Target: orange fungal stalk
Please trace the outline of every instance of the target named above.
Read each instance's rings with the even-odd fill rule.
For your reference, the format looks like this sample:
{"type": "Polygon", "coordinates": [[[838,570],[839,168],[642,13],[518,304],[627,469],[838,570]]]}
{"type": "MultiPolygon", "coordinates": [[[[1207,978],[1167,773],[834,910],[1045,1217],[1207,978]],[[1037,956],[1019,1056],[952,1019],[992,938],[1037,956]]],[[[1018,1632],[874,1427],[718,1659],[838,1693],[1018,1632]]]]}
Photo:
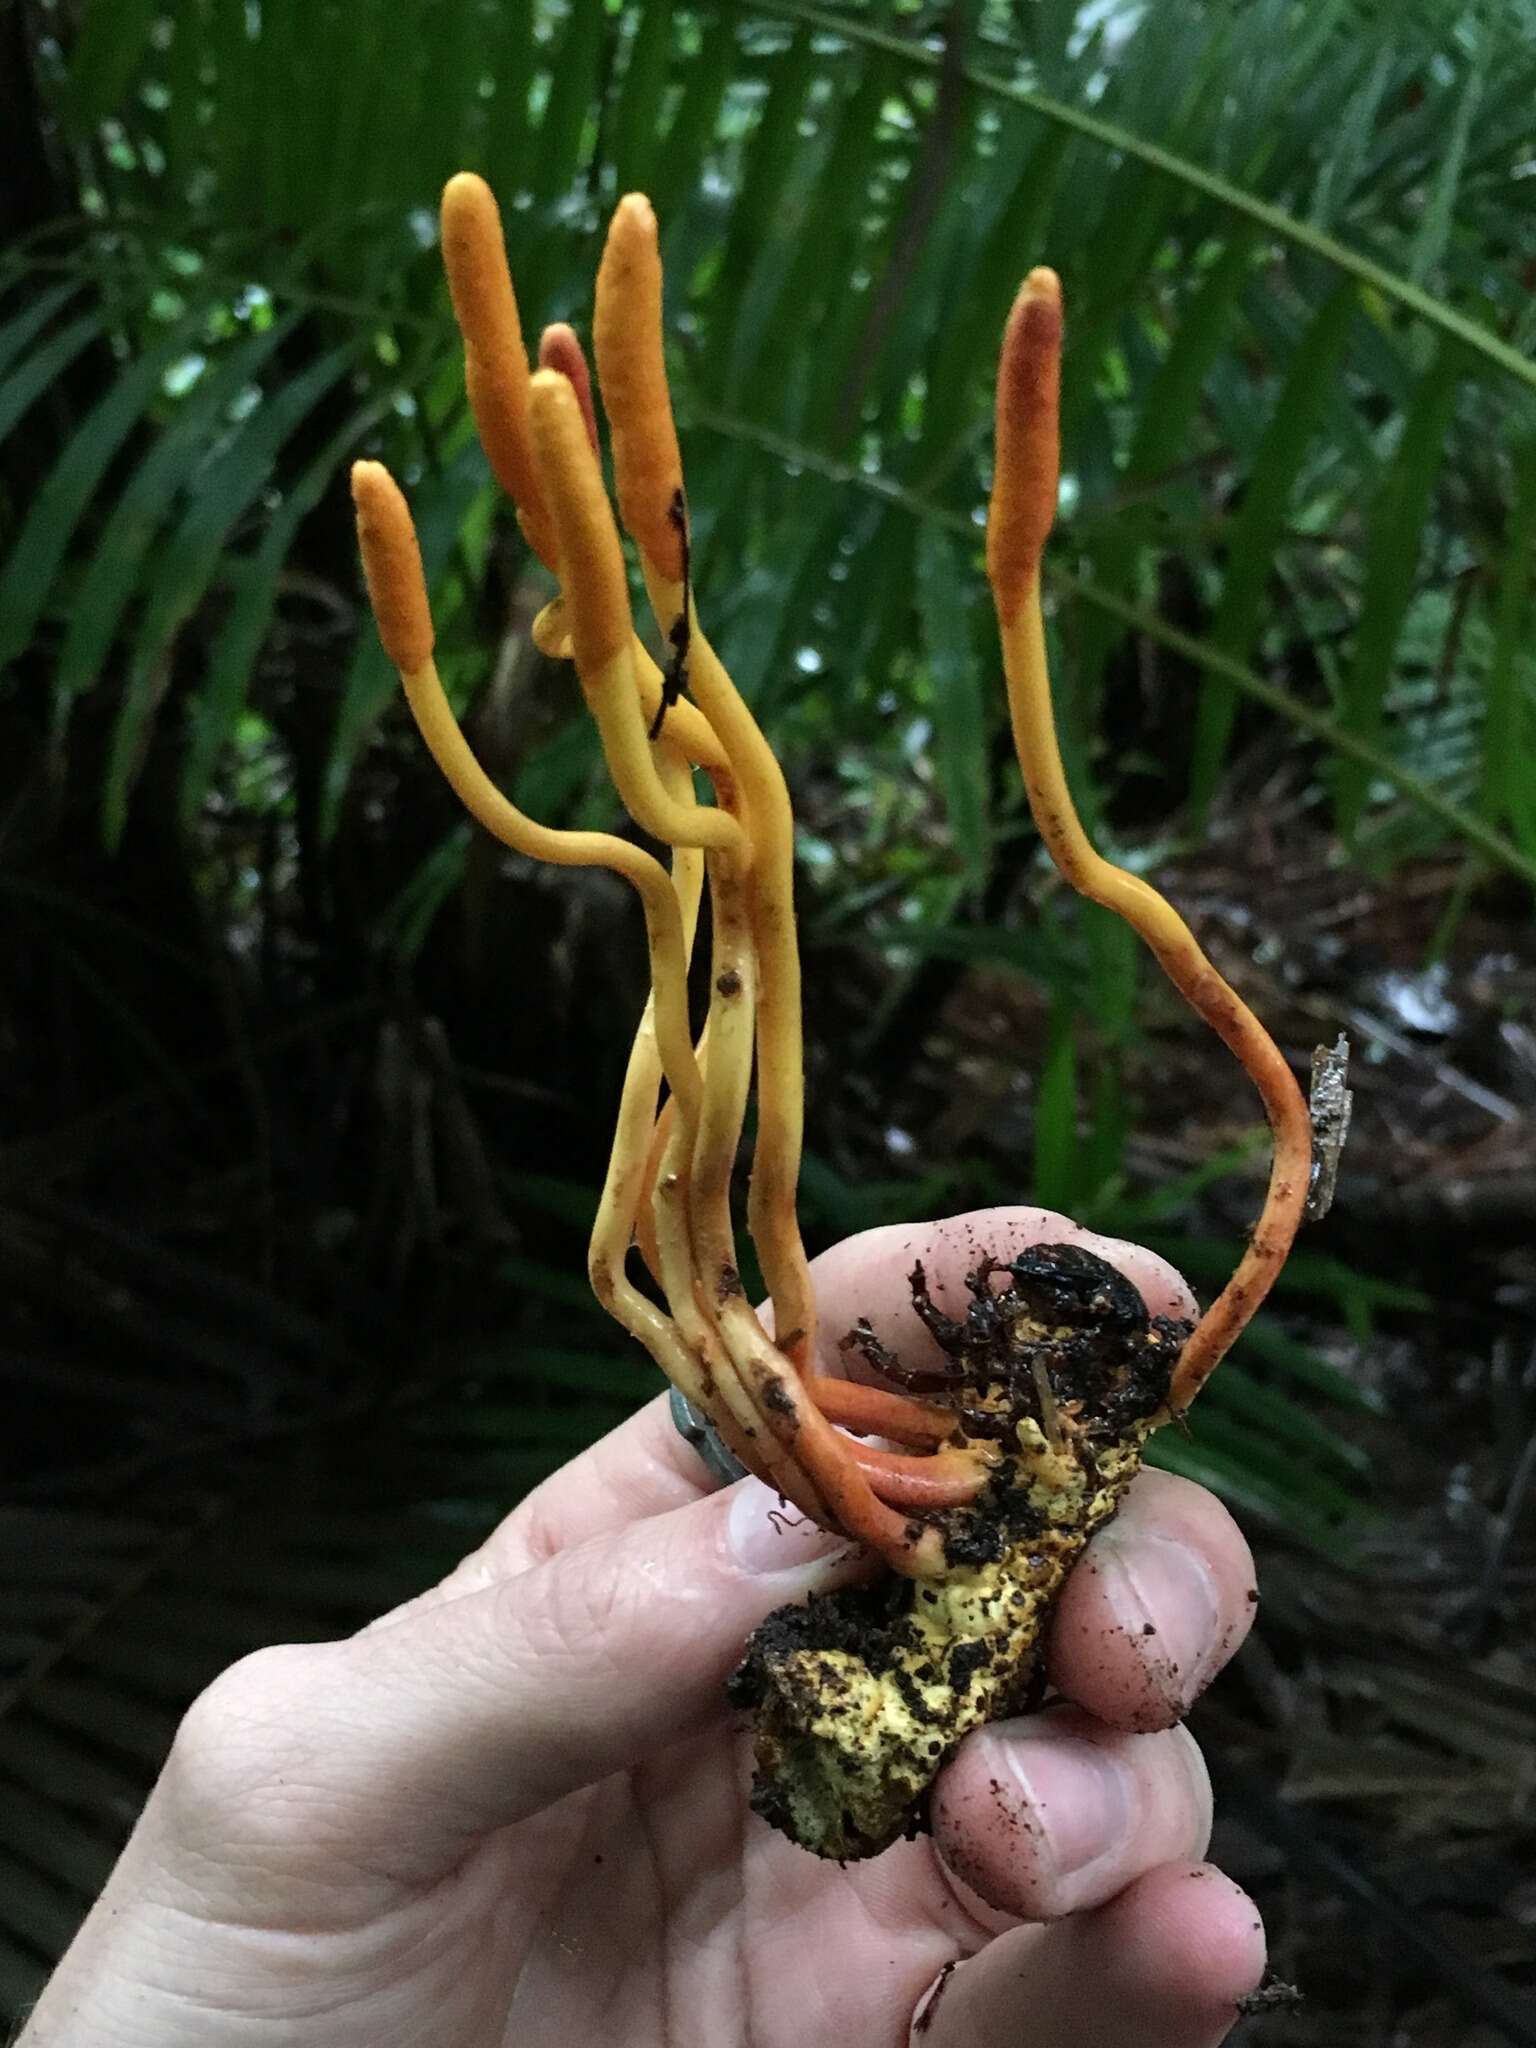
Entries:
{"type": "Polygon", "coordinates": [[[987,561],[1000,628],[1015,744],[1034,821],[1056,866],[1075,889],[1118,914],[1140,934],[1184,999],[1217,1033],[1246,1070],[1260,1095],[1274,1136],[1273,1167],[1263,1211],[1239,1267],[1187,1340],[1174,1375],[1169,1405],[1181,1415],[1267,1294],[1286,1259],[1302,1217],[1311,1173],[1312,1135],[1308,1108],[1290,1068],[1259,1021],[1205,957],[1189,928],[1162,896],[1144,880],[1104,860],[1089,843],[1070,795],[1055,731],[1045,647],[1040,585],[1040,558],[1055,515],[1059,458],[1059,383],[1062,336],[1061,293],[1055,273],[1043,268],[1031,272],[1021,288],[1006,326],[997,390],[995,479],[988,521],[987,561]]]}
{"type": "MultiPolygon", "coordinates": [[[[598,272],[592,337],[623,526],[634,544],[664,649],[657,662],[635,632],[621,535],[604,485],[591,383],[580,341],[567,325],[547,327],[530,370],[495,200],[480,178],[460,173],[442,196],[442,240],[472,410],[492,469],[558,589],[533,628],[542,651],[571,661],[616,790],[637,826],[672,854],[670,867],[625,838],[547,828],[522,814],[483,773],[455,719],[434,668],[432,624],[411,517],[398,487],[378,462],[359,462],[352,473],[360,543],[378,629],[428,747],[471,815],[510,848],[547,862],[608,866],[639,895],[649,938],[652,990],[634,1040],[588,1263],[597,1296],[716,1428],[738,1458],[807,1514],[865,1544],[898,1573],[923,1582],[949,1573],[943,1514],[968,1509],[1014,1454],[984,1413],[975,1427],[953,1406],[820,1373],[814,1297],[795,1210],[804,1124],[801,986],[793,891],[793,816],[781,766],[704,632],[696,609],[687,503],[662,347],[662,266],[653,209],[637,194],[619,202],[598,272]],[[759,1115],[747,1219],[772,1300],[773,1336],[744,1296],[730,1195],[755,1066],[759,1115]],[[710,1004],[698,1042],[691,1037],[686,986],[704,889],[711,898],[710,1004]],[[665,1302],[659,1307],[629,1275],[637,1243],[665,1302]]],[[[1075,817],[1054,738],[1040,609],[1039,566],[1055,510],[1061,303],[1053,273],[1037,269],[1024,284],[1003,341],[988,552],[1018,752],[1038,828],[1065,877],[1137,927],[1176,984],[1255,1076],[1276,1133],[1275,1170],[1264,1215],[1237,1273],[1181,1351],[1162,1413],[1182,1410],[1271,1283],[1298,1222],[1310,1155],[1306,1109],[1281,1057],[1160,895],[1095,854],[1075,817]]],[[[1043,1422],[1029,1455],[1048,1473],[1075,1425],[1036,1365],[1043,1422]]]]}

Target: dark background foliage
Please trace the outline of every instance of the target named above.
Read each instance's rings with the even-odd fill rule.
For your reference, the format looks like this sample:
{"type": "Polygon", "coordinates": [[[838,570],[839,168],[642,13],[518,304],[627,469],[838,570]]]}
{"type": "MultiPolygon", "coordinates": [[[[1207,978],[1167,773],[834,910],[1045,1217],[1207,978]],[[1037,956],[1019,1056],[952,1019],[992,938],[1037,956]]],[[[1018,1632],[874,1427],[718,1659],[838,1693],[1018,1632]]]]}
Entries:
{"type": "Polygon", "coordinates": [[[631,906],[608,878],[534,871],[471,833],[414,741],[363,609],[344,481],[349,457],[380,452],[407,481],[424,539],[447,682],[488,765],[541,818],[615,822],[569,675],[530,652],[525,628],[545,594],[472,439],[435,244],[435,195],[452,169],[482,168],[501,194],[526,322],[585,318],[607,208],[638,185],[663,216],[671,355],[710,627],[784,757],[797,798],[812,1119],[802,1209],[812,1248],[875,1222],[1031,1198],[1157,1244],[1208,1293],[1229,1269],[1264,1171],[1250,1098],[1111,922],[1067,900],[1040,860],[1010,759],[979,549],[995,341],[1021,272],[1051,260],[1070,305],[1063,512],[1050,560],[1051,624],[1072,775],[1103,842],[1165,885],[1298,1062],[1344,1029],[1356,1048],[1357,1122],[1338,1205],[1167,1458],[1222,1490],[1260,1548],[1267,1604],[1254,1640],[1198,1718],[1226,1804],[1219,1853],[1260,1898],[1306,2007],[1246,2023],[1255,2042],[1532,2040],[1533,1448],[1536,771],[1533,7],[1341,0],[967,0],[820,8],[485,0],[0,0],[0,934],[0,1230],[7,1421],[0,1547],[0,2001],[22,2004],[96,1890],[189,1697],[246,1647],[346,1628],[430,1580],[530,1483],[652,1391],[652,1377],[590,1303],[581,1256],[645,961],[631,906]]]}

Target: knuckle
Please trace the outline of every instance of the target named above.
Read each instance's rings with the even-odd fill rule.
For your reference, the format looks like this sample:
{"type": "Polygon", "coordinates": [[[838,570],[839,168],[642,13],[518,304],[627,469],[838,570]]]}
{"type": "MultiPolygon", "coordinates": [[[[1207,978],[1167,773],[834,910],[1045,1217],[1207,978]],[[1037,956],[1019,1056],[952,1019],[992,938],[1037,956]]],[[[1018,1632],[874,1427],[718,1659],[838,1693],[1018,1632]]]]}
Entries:
{"type": "Polygon", "coordinates": [[[221,1673],[190,1706],[176,1734],[163,1779],[173,1806],[203,1834],[243,1829],[262,1806],[269,1787],[281,1784],[302,1746],[307,1700],[312,1698],[318,1663],[326,1646],[275,1645],[251,1653],[221,1673]]]}
{"type": "Polygon", "coordinates": [[[1167,1791],[1164,1805],[1168,1852],[1199,1856],[1208,1845],[1213,1819],[1213,1793],[1208,1769],[1201,1747],[1187,1728],[1182,1725],[1162,1732],[1155,1740],[1164,1747],[1161,1763],[1167,1791]]]}
{"type": "Polygon", "coordinates": [[[641,1593],[630,1573],[613,1569],[611,1558],[604,1569],[577,1550],[493,1589],[492,1624],[502,1641],[521,1639],[538,1663],[587,1672],[624,1665],[633,1652],[641,1593]]]}

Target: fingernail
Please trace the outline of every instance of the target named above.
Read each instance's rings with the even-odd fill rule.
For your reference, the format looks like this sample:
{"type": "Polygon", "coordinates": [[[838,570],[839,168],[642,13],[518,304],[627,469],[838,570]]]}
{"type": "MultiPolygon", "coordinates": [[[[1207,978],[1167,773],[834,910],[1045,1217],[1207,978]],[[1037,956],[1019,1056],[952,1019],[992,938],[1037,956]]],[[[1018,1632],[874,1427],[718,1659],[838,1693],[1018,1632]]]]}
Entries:
{"type": "Polygon", "coordinates": [[[853,1555],[856,1548],[840,1536],[822,1529],[760,1480],[750,1476],[733,1487],[726,1524],[727,1546],[741,1570],[756,1575],[802,1571],[807,1566],[833,1564],[853,1555]]]}
{"type": "Polygon", "coordinates": [[[1172,1710],[1181,1713],[1197,1699],[1220,1647],[1221,1613],[1215,1580],[1205,1557],[1177,1540],[1155,1532],[1122,1534],[1111,1525],[1094,1547],[1101,1587],[1117,1623],[1135,1643],[1155,1684],[1172,1710]]]}
{"type": "Polygon", "coordinates": [[[1106,1857],[1117,1854],[1128,1839],[1132,1823],[1132,1801],[1127,1771],[1116,1754],[1080,1737],[1059,1732],[1048,1716],[1001,1727],[993,1731],[1020,1791],[1036,1819],[1037,1847],[1059,1878],[1075,1876],[1106,1857]]]}

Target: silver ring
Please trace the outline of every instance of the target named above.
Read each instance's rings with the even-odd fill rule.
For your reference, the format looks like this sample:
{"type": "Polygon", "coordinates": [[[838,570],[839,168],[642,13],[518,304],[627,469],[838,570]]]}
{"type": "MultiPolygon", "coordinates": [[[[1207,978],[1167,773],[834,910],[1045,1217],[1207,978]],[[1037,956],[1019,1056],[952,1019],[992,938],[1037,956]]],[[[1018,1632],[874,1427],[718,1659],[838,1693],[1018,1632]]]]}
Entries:
{"type": "Polygon", "coordinates": [[[707,1416],[684,1396],[678,1388],[672,1387],[670,1394],[670,1410],[674,1424],[682,1438],[690,1444],[712,1476],[723,1484],[729,1484],[746,1475],[746,1469],[724,1443],[707,1416]]]}

